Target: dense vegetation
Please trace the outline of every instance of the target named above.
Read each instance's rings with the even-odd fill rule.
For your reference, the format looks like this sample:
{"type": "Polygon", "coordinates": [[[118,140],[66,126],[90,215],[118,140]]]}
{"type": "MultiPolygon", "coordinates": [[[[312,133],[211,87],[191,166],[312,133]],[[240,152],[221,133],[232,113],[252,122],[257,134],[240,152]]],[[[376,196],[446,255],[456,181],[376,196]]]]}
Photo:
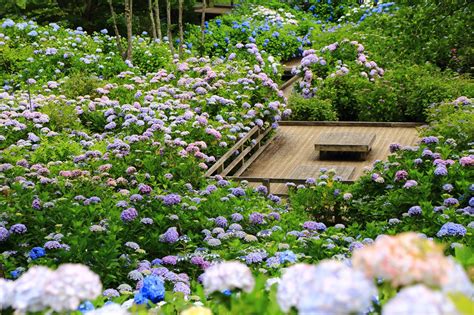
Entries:
{"type": "MultiPolygon", "coordinates": [[[[472,18],[472,6],[469,2],[422,1],[372,2],[311,0],[307,1],[269,1],[264,4],[241,3],[231,14],[205,22],[204,43],[199,26],[187,25],[182,54],[175,40],[172,45],[144,34],[131,37],[132,58],[124,60],[107,19],[79,27],[85,21],[74,1],[64,8],[53,0],[39,10],[40,1],[26,1],[24,8],[13,2],[3,8],[9,14],[31,11],[39,22],[12,16],[0,21],[0,264],[5,275],[0,278],[0,309],[7,313],[53,311],[59,313],[119,314],[156,312],[166,314],[351,314],[355,313],[396,314],[432,310],[441,314],[468,314],[473,307],[474,247],[474,99],[472,77],[472,37],[466,29],[472,18]],[[308,178],[305,185],[290,184],[287,200],[267,193],[267,187],[229,181],[222,177],[206,178],[203,173],[254,126],[278,128],[278,121],[288,118],[298,120],[424,121],[428,125],[420,130],[420,144],[411,148],[393,143],[387,161],[378,161],[353,185],[342,183],[332,170],[323,170],[320,178],[308,178]],[[291,72],[301,77],[288,101],[278,87],[282,80],[282,61],[300,57],[303,61],[291,72]]],[[[141,32],[148,25],[134,27],[141,32]]]]}

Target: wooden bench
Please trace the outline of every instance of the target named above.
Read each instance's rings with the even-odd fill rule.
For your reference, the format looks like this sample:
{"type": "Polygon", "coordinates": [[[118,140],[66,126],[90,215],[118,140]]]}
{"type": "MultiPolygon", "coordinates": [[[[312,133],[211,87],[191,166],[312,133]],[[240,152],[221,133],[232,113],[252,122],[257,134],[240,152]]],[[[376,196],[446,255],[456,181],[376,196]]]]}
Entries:
{"type": "Polygon", "coordinates": [[[375,133],[367,133],[332,132],[321,134],[315,145],[316,151],[319,151],[320,159],[324,159],[328,153],[357,153],[362,160],[366,160],[371,150],[376,137],[375,133]]]}
{"type": "MultiPolygon", "coordinates": [[[[322,166],[310,165],[299,165],[293,169],[289,177],[293,179],[302,179],[306,180],[308,178],[318,178],[321,174],[320,170],[322,166]]],[[[355,167],[349,166],[327,166],[326,169],[334,169],[336,173],[336,176],[340,176],[343,181],[347,181],[351,179],[353,172],[354,174],[355,167]]]]}

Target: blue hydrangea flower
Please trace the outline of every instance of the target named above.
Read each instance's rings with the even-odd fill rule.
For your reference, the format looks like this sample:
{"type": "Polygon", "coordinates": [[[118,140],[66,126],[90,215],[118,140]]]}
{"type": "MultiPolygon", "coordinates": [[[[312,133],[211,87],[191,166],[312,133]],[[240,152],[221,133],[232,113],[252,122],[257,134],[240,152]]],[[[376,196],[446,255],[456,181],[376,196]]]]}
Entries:
{"type": "Polygon", "coordinates": [[[297,259],[296,255],[293,251],[289,250],[287,250],[282,252],[278,254],[279,260],[279,262],[282,264],[286,262],[293,263],[295,263],[297,259]]]}
{"type": "Polygon", "coordinates": [[[30,251],[29,256],[32,260],[35,260],[42,257],[46,255],[46,252],[44,248],[40,247],[35,247],[30,251]]]}
{"type": "Polygon", "coordinates": [[[144,298],[149,299],[152,303],[157,303],[163,300],[165,296],[165,289],[163,281],[158,277],[154,275],[150,275],[152,276],[147,276],[143,281],[143,285],[140,291],[144,298]]]}
{"type": "Polygon", "coordinates": [[[77,310],[84,314],[91,311],[95,309],[93,304],[89,301],[85,301],[84,303],[80,304],[77,310]]]}
{"type": "Polygon", "coordinates": [[[451,222],[447,222],[449,223],[445,223],[437,233],[437,237],[452,236],[463,236],[466,234],[467,230],[462,224],[458,224],[451,222]]]}

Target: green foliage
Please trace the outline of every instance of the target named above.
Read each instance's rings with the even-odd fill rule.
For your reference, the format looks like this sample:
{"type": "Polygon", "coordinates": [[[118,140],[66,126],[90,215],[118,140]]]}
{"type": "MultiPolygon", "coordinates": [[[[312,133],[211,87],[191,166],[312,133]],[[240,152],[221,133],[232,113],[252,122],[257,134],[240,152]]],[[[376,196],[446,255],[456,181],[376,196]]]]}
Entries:
{"type": "Polygon", "coordinates": [[[69,98],[75,98],[79,96],[89,95],[92,98],[99,96],[96,90],[99,87],[103,84],[97,77],[91,76],[80,72],[76,72],[67,77],[61,85],[61,89],[64,94],[69,98]]]}
{"type": "Polygon", "coordinates": [[[310,99],[306,99],[294,93],[288,100],[288,105],[292,112],[291,120],[312,121],[336,121],[338,116],[332,105],[330,100],[321,99],[317,98],[310,99]]]}
{"type": "Polygon", "coordinates": [[[42,106],[40,110],[44,114],[48,115],[50,128],[55,131],[60,131],[67,128],[72,129],[79,127],[79,121],[77,113],[74,105],[57,102],[51,102],[42,106]]]}
{"type": "Polygon", "coordinates": [[[425,135],[432,134],[442,134],[448,139],[453,139],[459,150],[466,150],[472,147],[474,140],[474,109],[472,103],[472,101],[465,97],[461,97],[453,102],[449,102],[431,105],[427,112],[430,127],[422,131],[425,135]]]}

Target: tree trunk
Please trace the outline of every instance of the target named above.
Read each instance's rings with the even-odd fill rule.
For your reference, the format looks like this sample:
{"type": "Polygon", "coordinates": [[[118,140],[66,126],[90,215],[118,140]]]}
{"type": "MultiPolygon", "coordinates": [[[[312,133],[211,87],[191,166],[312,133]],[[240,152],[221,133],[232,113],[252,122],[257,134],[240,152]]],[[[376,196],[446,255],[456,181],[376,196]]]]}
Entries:
{"type": "Polygon", "coordinates": [[[117,44],[117,48],[122,58],[124,58],[124,54],[123,49],[121,43],[121,39],[117,24],[116,19],[116,15],[113,7],[112,0],[108,0],[108,2],[112,18],[113,26],[117,44]]]}
{"type": "Polygon", "coordinates": [[[171,4],[170,0],[166,0],[167,8],[167,35],[169,43],[171,53],[174,54],[174,50],[172,38],[171,27],[172,26],[171,21],[171,4]]]}
{"type": "Polygon", "coordinates": [[[159,4],[159,0],[155,0],[155,18],[157,35],[159,40],[162,41],[162,35],[161,24],[160,13],[159,4]]]}
{"type": "Polygon", "coordinates": [[[205,12],[207,8],[207,0],[202,0],[202,6],[201,25],[201,45],[202,53],[204,53],[205,32],[205,12]]]}
{"type": "Polygon", "coordinates": [[[179,22],[178,20],[179,28],[179,41],[180,39],[179,46],[179,54],[181,58],[183,55],[184,36],[183,21],[183,4],[184,0],[179,0],[179,22]]]}
{"type": "Polygon", "coordinates": [[[155,21],[154,17],[153,10],[152,0],[148,0],[149,11],[151,26],[153,39],[155,40],[157,39],[157,35],[155,21]]]}
{"type": "Polygon", "coordinates": [[[125,0],[125,12],[127,31],[127,43],[126,60],[132,61],[132,24],[133,4],[133,0],[125,0]]]}

